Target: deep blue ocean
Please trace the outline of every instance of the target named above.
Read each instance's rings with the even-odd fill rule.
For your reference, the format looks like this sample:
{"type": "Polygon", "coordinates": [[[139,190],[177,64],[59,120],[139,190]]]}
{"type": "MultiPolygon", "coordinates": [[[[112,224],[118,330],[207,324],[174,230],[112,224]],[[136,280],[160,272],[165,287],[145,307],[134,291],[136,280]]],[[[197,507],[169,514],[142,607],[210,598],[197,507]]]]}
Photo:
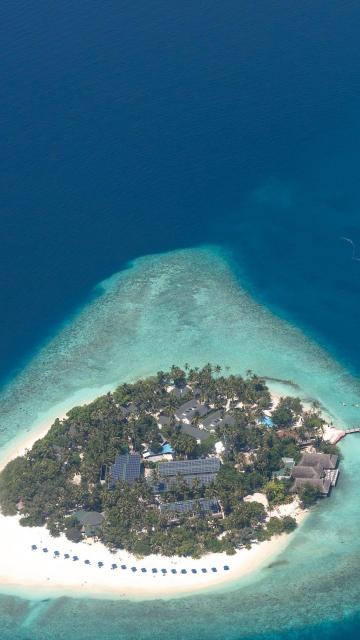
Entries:
{"type": "MultiPolygon", "coordinates": [[[[88,300],[95,284],[125,267],[128,261],[145,255],[214,244],[230,252],[237,277],[255,299],[311,336],[356,376],[360,371],[359,329],[360,311],[360,46],[360,4],[355,0],[234,0],[212,1],[132,0],[112,1],[2,0],[0,7],[0,263],[0,379],[5,383],[32,358],[41,345],[88,300]]],[[[81,617],[90,624],[91,604],[66,601],[60,600],[48,610],[36,632],[16,629],[15,620],[22,615],[22,602],[4,598],[0,604],[0,624],[4,638],[72,638],[72,607],[76,610],[78,639],[81,617]],[[60,615],[63,626],[54,628],[60,615]]],[[[222,620],[222,639],[357,638],[360,632],[359,615],[350,610],[348,619],[331,624],[325,618],[312,625],[253,634],[222,620]]],[[[131,638],[131,616],[138,616],[139,604],[129,604],[126,613],[127,635],[115,635],[119,621],[113,604],[101,604],[105,638],[131,638]]],[[[169,639],[221,637],[212,623],[207,634],[195,622],[183,632],[178,625],[167,630],[169,639]]],[[[152,624],[156,624],[157,602],[143,607],[152,624]]],[[[169,625],[176,609],[171,605],[169,625]]],[[[225,613],[227,597],[221,597],[225,613]]]]}

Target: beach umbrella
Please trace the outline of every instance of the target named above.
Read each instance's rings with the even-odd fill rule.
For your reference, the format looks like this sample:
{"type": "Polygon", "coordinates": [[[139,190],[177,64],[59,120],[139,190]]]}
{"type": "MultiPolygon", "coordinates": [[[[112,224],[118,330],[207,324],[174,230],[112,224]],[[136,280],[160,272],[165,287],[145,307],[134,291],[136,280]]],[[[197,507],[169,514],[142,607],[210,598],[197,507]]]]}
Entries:
{"type": "Polygon", "coordinates": [[[73,557],[73,561],[75,561],[79,560],[78,556],[74,555],[73,557]]]}
{"type": "Polygon", "coordinates": [[[69,559],[70,557],[71,556],[67,553],[65,553],[64,556],[65,559],[69,559]]]}
{"type": "Polygon", "coordinates": [[[161,568],[161,572],[164,574],[168,573],[167,572],[167,570],[163,568],[162,570],[161,568]]]}
{"type": "Polygon", "coordinates": [[[171,572],[174,574],[178,573],[177,572],[177,570],[173,568],[172,567],[171,572]]]}
{"type": "Polygon", "coordinates": [[[111,567],[112,571],[113,570],[117,569],[117,565],[116,564],[112,564],[111,567]]]}
{"type": "Polygon", "coordinates": [[[84,562],[85,564],[90,565],[90,560],[86,559],[84,562]]]}
{"type": "Polygon", "coordinates": [[[157,568],[152,568],[152,573],[157,573],[158,569],[157,571],[157,568]]]}
{"type": "Polygon", "coordinates": [[[147,572],[147,569],[143,567],[142,569],[141,567],[141,571],[144,573],[147,572]]]}
{"type": "Polygon", "coordinates": [[[224,568],[225,571],[228,571],[229,570],[229,566],[227,565],[225,565],[224,568]]]}
{"type": "Polygon", "coordinates": [[[48,552],[48,549],[47,548],[43,548],[43,552],[46,553],[48,552]]]}
{"type": "Polygon", "coordinates": [[[32,550],[37,550],[37,545],[33,544],[31,547],[32,550]]]}
{"type": "Polygon", "coordinates": [[[190,571],[192,571],[192,573],[196,574],[197,572],[198,571],[194,568],[190,571]]]}
{"type": "Polygon", "coordinates": [[[182,569],[181,572],[181,574],[186,574],[187,573],[186,569],[182,569]]]}
{"type": "Polygon", "coordinates": [[[131,567],[131,571],[134,572],[138,571],[137,570],[137,568],[135,567],[131,567]]]}
{"type": "Polygon", "coordinates": [[[121,569],[125,570],[127,567],[127,566],[123,564],[122,566],[121,564],[121,569]]]}
{"type": "Polygon", "coordinates": [[[212,569],[212,572],[217,572],[217,569],[214,567],[212,567],[211,571],[212,569]]]}
{"type": "Polygon", "coordinates": [[[102,561],[101,561],[100,561],[97,563],[99,568],[100,568],[105,565],[104,564],[102,561]]]}
{"type": "Polygon", "coordinates": [[[208,572],[207,571],[207,569],[206,568],[202,568],[201,572],[202,571],[204,573],[208,572]]]}
{"type": "Polygon", "coordinates": [[[54,556],[59,557],[60,556],[60,552],[56,550],[54,552],[54,556]]]}

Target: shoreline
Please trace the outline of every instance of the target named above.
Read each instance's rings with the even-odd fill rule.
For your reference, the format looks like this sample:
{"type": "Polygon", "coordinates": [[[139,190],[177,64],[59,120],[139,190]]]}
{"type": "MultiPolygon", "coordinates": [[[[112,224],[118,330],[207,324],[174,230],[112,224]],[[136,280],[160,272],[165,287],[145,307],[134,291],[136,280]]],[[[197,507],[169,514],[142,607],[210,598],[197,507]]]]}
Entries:
{"type": "MultiPolygon", "coordinates": [[[[0,471],[2,471],[7,464],[12,460],[17,457],[23,456],[27,450],[31,449],[36,441],[46,436],[50,429],[54,421],[52,419],[50,424],[48,420],[45,420],[36,427],[22,440],[17,441],[13,446],[5,451],[3,456],[0,459],[0,471]]],[[[60,420],[66,418],[66,412],[64,414],[57,416],[60,420]]]]}
{"type": "MultiPolygon", "coordinates": [[[[44,527],[21,527],[18,523],[18,517],[7,517],[0,515],[0,523],[2,543],[0,550],[0,592],[17,595],[31,591],[31,598],[70,596],[118,599],[119,598],[148,599],[184,596],[235,584],[239,580],[262,569],[286,548],[293,534],[284,534],[254,545],[249,549],[241,549],[235,555],[217,554],[208,554],[199,559],[182,557],[146,556],[140,560],[122,549],[113,554],[101,542],[91,543],[85,541],[74,544],[63,535],[54,539],[44,527]],[[54,550],[60,552],[60,557],[54,557],[54,550]],[[36,550],[30,549],[33,544],[38,545],[36,550]],[[71,555],[68,559],[64,559],[64,553],[71,555]],[[101,567],[97,566],[99,561],[105,564],[101,567]],[[84,564],[85,559],[90,561],[90,565],[84,564]],[[113,563],[117,565],[116,569],[110,568],[113,563]],[[136,572],[131,571],[131,567],[136,567],[136,572]],[[161,573],[161,569],[166,569],[166,574],[161,573]],[[157,573],[152,572],[153,567],[157,569],[157,573]],[[74,555],[78,557],[76,561],[72,559],[74,555]],[[121,565],[126,565],[126,569],[121,569],[121,565]],[[228,566],[230,570],[224,570],[224,566],[228,566]],[[43,548],[49,549],[45,554],[43,548]]],[[[308,512],[303,511],[297,515],[298,524],[304,519],[308,512]]]]}
{"type": "Polygon", "coordinates": [[[98,387],[95,391],[88,388],[83,389],[70,396],[65,400],[56,404],[44,415],[35,420],[22,435],[16,437],[12,440],[3,449],[0,453],[0,471],[13,459],[24,454],[27,449],[31,449],[35,442],[46,435],[57,417],[61,420],[65,418],[68,411],[73,407],[90,403],[101,395],[114,390],[117,384],[111,384],[102,387],[98,387]]]}
{"type": "MultiPolygon", "coordinates": [[[[136,558],[124,550],[112,553],[100,542],[92,543],[85,541],[76,544],[66,539],[63,534],[58,538],[52,537],[45,527],[23,527],[19,525],[17,516],[7,517],[0,514],[0,538],[2,542],[0,549],[0,592],[17,594],[31,590],[31,596],[43,597],[51,592],[53,598],[62,595],[78,596],[83,595],[87,597],[150,599],[169,596],[176,597],[235,584],[239,580],[262,569],[286,548],[294,534],[282,534],[264,542],[254,544],[250,549],[239,549],[235,555],[217,554],[208,554],[200,559],[182,557],[148,556],[142,559],[136,558]],[[60,553],[62,557],[54,558],[54,550],[60,553]],[[126,564],[127,570],[119,569],[120,564],[126,564]],[[39,548],[35,551],[30,550],[33,543],[39,548]],[[68,553],[71,557],[65,561],[63,553],[68,553]],[[103,562],[105,566],[98,568],[97,561],[103,562]],[[79,556],[79,560],[73,562],[72,555],[79,556]],[[119,565],[115,570],[110,569],[113,563],[119,565]],[[90,560],[90,565],[83,564],[85,559],[90,560]],[[152,573],[152,568],[157,568],[158,573],[152,573]],[[166,574],[162,574],[160,569],[166,569],[166,574]],[[48,554],[41,550],[48,547],[48,554]],[[130,571],[134,565],[136,572],[130,571]],[[224,566],[228,566],[230,570],[224,570],[224,566]],[[176,568],[176,574],[170,572],[176,568]]],[[[22,440],[18,440],[6,450],[0,460],[0,470],[12,459],[23,454],[32,447],[35,441],[45,436],[56,417],[64,418],[72,405],[66,411],[62,402],[62,412],[54,411],[34,427],[22,440]]],[[[292,512],[299,526],[308,513],[294,504],[292,512]]],[[[281,394],[269,386],[275,405],[281,394]]],[[[81,399],[82,404],[90,402],[99,395],[98,390],[94,396],[81,399]]]]}

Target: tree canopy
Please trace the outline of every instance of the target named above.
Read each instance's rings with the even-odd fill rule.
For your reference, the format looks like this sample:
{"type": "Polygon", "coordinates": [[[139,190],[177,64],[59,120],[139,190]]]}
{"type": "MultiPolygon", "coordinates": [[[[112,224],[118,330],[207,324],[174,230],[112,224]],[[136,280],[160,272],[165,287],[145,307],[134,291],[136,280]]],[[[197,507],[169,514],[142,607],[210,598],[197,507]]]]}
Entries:
{"type": "MultiPolygon", "coordinates": [[[[281,467],[282,456],[300,456],[295,436],[280,437],[275,429],[269,429],[262,421],[264,411],[271,409],[271,396],[263,379],[250,372],[244,377],[237,375],[223,376],[221,366],[208,364],[202,368],[173,365],[168,372],[160,371],[154,376],[131,383],[126,383],[86,405],[73,407],[63,420],[56,420],[45,437],[37,441],[26,454],[11,461],[0,474],[0,505],[5,516],[19,514],[22,526],[47,526],[53,536],[63,533],[74,542],[83,539],[84,533],[75,513],[81,510],[102,512],[103,523],[98,529],[98,537],[111,548],[124,548],[142,556],[149,553],[178,554],[198,556],[209,551],[225,551],[231,554],[237,548],[294,526],[289,520],[272,519],[267,523],[264,507],[260,503],[244,501],[244,497],[257,491],[265,491],[270,502],[280,502],[289,498],[289,486],[272,480],[272,473],[281,467]],[[135,483],[117,482],[114,488],[100,479],[100,469],[112,466],[117,455],[133,451],[159,453],[165,441],[170,442],[178,459],[198,458],[215,455],[215,443],[220,440],[223,444],[222,464],[216,478],[209,486],[196,480],[190,485],[180,476],[165,495],[156,495],[144,474],[135,483]],[[231,420],[223,422],[199,444],[193,436],[183,433],[175,415],[176,408],[195,394],[199,402],[205,402],[223,415],[226,407],[231,420]],[[190,513],[180,514],[159,510],[159,504],[188,499],[195,500],[195,507],[190,513]],[[220,518],[204,513],[196,507],[200,498],[216,499],[220,506],[220,518]],[[160,429],[158,423],[160,414],[170,418],[160,429]]],[[[293,426],[302,414],[301,402],[295,398],[283,398],[271,415],[276,426],[293,426]]],[[[317,430],[320,416],[304,414],[303,418],[304,428],[317,430]]],[[[143,460],[142,467],[156,478],[158,474],[157,464],[143,460]]],[[[304,503],[311,499],[309,492],[305,491],[302,497],[304,503]]]]}

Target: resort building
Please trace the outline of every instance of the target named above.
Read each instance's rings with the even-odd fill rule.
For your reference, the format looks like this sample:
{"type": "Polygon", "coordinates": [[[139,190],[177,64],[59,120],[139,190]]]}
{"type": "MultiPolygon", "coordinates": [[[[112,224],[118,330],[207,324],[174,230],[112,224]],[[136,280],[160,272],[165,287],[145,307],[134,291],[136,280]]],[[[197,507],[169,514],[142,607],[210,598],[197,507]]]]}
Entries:
{"type": "Polygon", "coordinates": [[[215,429],[220,426],[226,424],[230,426],[235,425],[235,420],[234,416],[229,415],[222,412],[223,411],[217,410],[219,411],[214,411],[209,414],[199,422],[199,427],[203,429],[211,432],[215,432],[215,429]]]}
{"type": "Polygon", "coordinates": [[[80,510],[74,514],[77,519],[82,527],[81,532],[87,537],[94,537],[98,535],[101,526],[104,519],[104,517],[101,513],[94,511],[90,511],[80,510]]]}
{"type": "Polygon", "coordinates": [[[298,435],[296,437],[296,441],[299,446],[303,448],[311,446],[313,446],[316,439],[316,435],[309,433],[304,433],[306,434],[298,435]]]}
{"type": "Polygon", "coordinates": [[[191,488],[195,483],[203,486],[207,486],[215,479],[220,467],[220,461],[216,458],[209,458],[205,459],[183,460],[159,463],[158,468],[159,481],[153,484],[153,490],[157,493],[166,492],[181,479],[191,488]]]}
{"type": "Polygon", "coordinates": [[[203,417],[208,414],[211,410],[209,406],[200,402],[200,401],[195,398],[193,398],[179,407],[175,412],[175,416],[178,421],[182,421],[188,424],[197,416],[203,417]]]}
{"type": "Polygon", "coordinates": [[[187,435],[189,435],[196,439],[197,443],[199,444],[203,441],[209,438],[209,433],[201,429],[190,424],[182,423],[181,426],[181,433],[187,435]]]}
{"type": "Polygon", "coordinates": [[[123,418],[127,418],[128,417],[132,414],[136,414],[135,415],[139,413],[139,410],[136,404],[132,402],[120,407],[123,418]]]}
{"type": "Polygon", "coordinates": [[[126,482],[130,484],[139,479],[140,475],[141,461],[140,453],[129,453],[127,454],[120,454],[116,456],[115,463],[110,467],[109,476],[109,485],[112,489],[118,481],[126,482]]]}
{"type": "Polygon", "coordinates": [[[166,427],[171,425],[171,417],[166,415],[162,415],[160,414],[157,418],[157,423],[160,430],[161,430],[164,425],[166,427]]]}
{"type": "Polygon", "coordinates": [[[161,448],[161,449],[158,453],[154,453],[150,451],[145,451],[143,454],[143,459],[152,462],[167,461],[171,461],[173,458],[173,450],[172,446],[165,441],[161,448]]]}
{"type": "Polygon", "coordinates": [[[190,386],[186,385],[179,386],[179,385],[171,388],[169,392],[170,393],[178,399],[186,398],[186,396],[187,396],[192,392],[190,386]]]}
{"type": "Polygon", "coordinates": [[[102,464],[100,470],[100,482],[101,484],[105,484],[108,476],[109,470],[107,465],[106,464],[102,464]]]}
{"type": "Polygon", "coordinates": [[[319,490],[322,496],[328,496],[332,487],[336,485],[339,472],[337,468],[338,456],[329,454],[319,453],[304,453],[298,465],[294,466],[291,472],[291,476],[294,480],[293,491],[296,491],[305,485],[308,484],[319,490]]]}
{"type": "Polygon", "coordinates": [[[159,508],[161,513],[187,514],[192,513],[196,514],[200,513],[204,514],[217,515],[221,514],[219,503],[215,498],[211,499],[200,498],[196,500],[187,500],[160,504],[159,508]]]}

